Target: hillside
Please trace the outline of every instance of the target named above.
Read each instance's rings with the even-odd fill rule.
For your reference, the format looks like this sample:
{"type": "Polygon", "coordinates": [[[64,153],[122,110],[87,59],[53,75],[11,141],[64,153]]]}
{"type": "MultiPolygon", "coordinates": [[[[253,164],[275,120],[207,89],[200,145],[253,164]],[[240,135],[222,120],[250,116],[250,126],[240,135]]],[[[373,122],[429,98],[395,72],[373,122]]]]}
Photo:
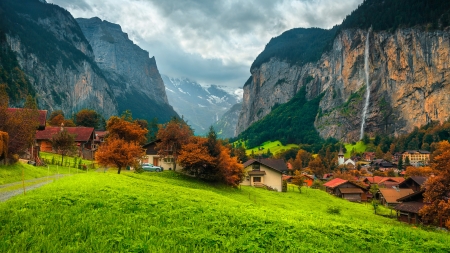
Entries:
{"type": "Polygon", "coordinates": [[[221,118],[216,122],[213,125],[218,137],[223,139],[235,137],[235,131],[237,122],[239,115],[239,113],[242,107],[242,103],[238,103],[234,105],[233,105],[229,110],[225,112],[221,118]]]}
{"type": "MultiPolygon", "coordinates": [[[[346,17],[342,24],[330,30],[314,28],[305,29],[301,28],[290,30],[271,40],[263,51],[255,60],[250,70],[252,75],[245,84],[243,104],[236,130],[237,134],[242,133],[254,123],[269,115],[277,105],[287,103],[305,86],[307,92],[306,99],[311,100],[321,95],[318,112],[313,116],[313,123],[322,138],[330,137],[347,142],[358,141],[365,132],[372,136],[377,135],[396,136],[413,131],[414,127],[419,127],[433,121],[443,122],[450,117],[450,99],[444,95],[450,93],[450,66],[447,62],[450,58],[450,36],[449,23],[450,4],[446,1],[404,0],[400,1],[390,0],[384,1],[366,0],[359,7],[346,17]]],[[[296,129],[297,124],[288,126],[296,129]]]]}
{"type": "Polygon", "coordinates": [[[427,231],[420,228],[413,228],[390,219],[374,215],[371,206],[352,203],[330,196],[322,191],[309,189],[300,194],[296,192],[281,193],[247,187],[237,190],[206,185],[170,172],[137,174],[129,173],[122,175],[93,172],[66,177],[46,186],[0,204],[0,212],[9,214],[0,216],[0,238],[0,252],[40,251],[51,252],[71,251],[120,252],[126,251],[151,252],[226,252],[230,251],[249,252],[327,251],[342,252],[394,252],[398,251],[421,252],[431,251],[442,252],[450,250],[450,238],[447,233],[427,231]],[[329,214],[327,208],[340,206],[340,214],[329,214]]]}

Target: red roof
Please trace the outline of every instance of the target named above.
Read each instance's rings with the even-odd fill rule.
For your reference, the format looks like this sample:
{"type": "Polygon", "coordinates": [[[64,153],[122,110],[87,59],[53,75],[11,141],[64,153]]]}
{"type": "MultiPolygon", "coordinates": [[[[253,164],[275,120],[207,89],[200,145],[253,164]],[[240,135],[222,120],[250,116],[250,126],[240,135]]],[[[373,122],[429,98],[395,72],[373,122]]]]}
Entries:
{"type": "MultiPolygon", "coordinates": [[[[94,131],[94,128],[90,127],[64,127],[65,131],[66,129],[69,134],[71,134],[75,135],[75,141],[78,142],[88,142],[91,137],[94,131]]],[[[60,131],[61,131],[61,127],[46,127],[46,129],[45,130],[41,130],[36,132],[36,140],[49,140],[56,134],[60,131]]]]}
{"type": "Polygon", "coordinates": [[[336,179],[333,179],[323,185],[329,188],[334,188],[338,186],[347,182],[349,181],[347,180],[342,179],[338,178],[334,178],[336,179]]]}
{"type": "Polygon", "coordinates": [[[405,179],[401,177],[389,177],[375,176],[373,177],[366,177],[367,180],[371,183],[378,184],[387,181],[394,181],[398,183],[400,183],[404,181],[405,179]]]}
{"type": "MultiPolygon", "coordinates": [[[[40,129],[44,129],[46,125],[47,110],[38,110],[39,115],[38,119],[39,123],[39,127],[40,129]]],[[[7,111],[11,113],[14,113],[25,109],[21,108],[8,108],[7,111]]]]}

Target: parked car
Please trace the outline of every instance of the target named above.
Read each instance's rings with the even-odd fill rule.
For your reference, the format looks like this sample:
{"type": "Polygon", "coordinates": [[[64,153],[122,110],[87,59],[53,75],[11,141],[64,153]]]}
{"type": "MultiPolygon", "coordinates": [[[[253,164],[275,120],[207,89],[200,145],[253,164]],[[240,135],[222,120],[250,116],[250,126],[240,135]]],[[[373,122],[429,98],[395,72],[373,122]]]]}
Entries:
{"type": "Polygon", "coordinates": [[[163,168],[159,166],[156,166],[152,164],[148,163],[143,163],[142,165],[142,169],[145,171],[149,171],[162,172],[163,170],[163,168]]]}

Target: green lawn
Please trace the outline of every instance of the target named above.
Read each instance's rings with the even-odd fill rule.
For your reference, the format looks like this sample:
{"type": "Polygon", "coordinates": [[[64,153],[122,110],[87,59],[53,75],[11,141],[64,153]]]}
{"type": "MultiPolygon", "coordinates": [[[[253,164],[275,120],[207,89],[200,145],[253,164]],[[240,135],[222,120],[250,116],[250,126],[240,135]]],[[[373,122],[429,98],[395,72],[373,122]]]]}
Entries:
{"type": "Polygon", "coordinates": [[[273,154],[276,154],[282,151],[288,150],[294,148],[298,148],[299,146],[295,144],[289,144],[285,146],[282,145],[280,141],[272,141],[274,142],[268,141],[269,142],[265,142],[261,145],[252,149],[247,149],[245,154],[250,155],[252,152],[253,149],[254,154],[268,153],[267,152],[270,148],[270,152],[273,154]],[[265,148],[260,150],[260,147],[265,148]]]}
{"type": "Polygon", "coordinates": [[[0,252],[450,252],[450,234],[412,227],[384,217],[374,215],[372,205],[352,203],[331,196],[321,190],[302,189],[302,194],[295,192],[282,193],[247,187],[232,189],[222,186],[212,186],[167,170],[162,173],[150,173],[136,174],[128,171],[120,175],[113,173],[85,173],[63,178],[43,187],[15,197],[0,205],[0,219],[0,252]],[[332,207],[340,207],[340,214],[331,214],[327,211],[332,207]]]}
{"type": "Polygon", "coordinates": [[[361,153],[366,151],[367,145],[362,142],[363,141],[359,141],[354,145],[350,144],[352,143],[345,144],[346,152],[344,155],[345,158],[350,158],[350,157],[351,152],[354,148],[356,152],[361,153]]]}

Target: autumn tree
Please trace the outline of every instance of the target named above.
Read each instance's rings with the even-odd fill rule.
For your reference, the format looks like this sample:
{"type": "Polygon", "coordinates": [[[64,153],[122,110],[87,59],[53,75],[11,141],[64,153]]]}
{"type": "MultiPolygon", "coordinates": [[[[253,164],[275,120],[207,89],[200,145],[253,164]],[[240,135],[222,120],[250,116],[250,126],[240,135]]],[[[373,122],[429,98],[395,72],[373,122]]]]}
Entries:
{"type": "Polygon", "coordinates": [[[67,130],[63,128],[63,129],[53,136],[51,140],[52,144],[52,148],[57,151],[61,155],[62,159],[61,161],[61,165],[63,165],[64,156],[69,154],[77,149],[77,147],[75,143],[75,136],[71,134],[69,134],[67,130]]]}
{"type": "Polygon", "coordinates": [[[292,183],[297,186],[298,189],[301,194],[301,188],[303,187],[304,183],[304,177],[300,171],[298,170],[297,169],[294,173],[294,175],[292,179],[292,183]]]}
{"type": "Polygon", "coordinates": [[[61,124],[64,124],[65,127],[74,127],[76,126],[72,119],[66,119],[62,110],[57,110],[52,112],[47,122],[51,126],[61,126],[61,124]]]}
{"type": "Polygon", "coordinates": [[[170,156],[173,158],[173,167],[176,171],[176,166],[178,159],[178,157],[182,149],[182,146],[188,143],[190,138],[193,134],[193,132],[184,120],[177,118],[173,118],[172,120],[165,124],[159,126],[159,129],[157,135],[157,139],[161,141],[156,144],[156,149],[158,153],[162,158],[170,156]]]}
{"type": "Polygon", "coordinates": [[[426,166],[424,167],[418,167],[408,166],[405,171],[405,177],[418,176],[424,177],[428,177],[435,174],[434,168],[426,166]]]}
{"type": "Polygon", "coordinates": [[[108,138],[105,144],[101,145],[97,151],[95,155],[95,159],[100,165],[105,166],[114,166],[118,168],[118,174],[120,174],[122,168],[132,165],[136,164],[137,162],[145,153],[142,147],[134,142],[129,142],[123,139],[117,138],[108,138]]]}
{"type": "Polygon", "coordinates": [[[208,147],[208,139],[201,137],[191,136],[188,143],[184,144],[182,149],[178,157],[178,162],[183,166],[183,170],[188,173],[197,177],[203,178],[208,177],[207,169],[216,166],[213,161],[216,159],[209,154],[208,147]]]}
{"type": "Polygon", "coordinates": [[[123,117],[112,116],[107,122],[106,129],[109,133],[107,138],[122,139],[128,142],[134,142],[138,144],[144,144],[146,140],[146,135],[148,131],[147,129],[143,129],[139,124],[138,121],[129,121],[129,118],[123,117]]]}
{"type": "Polygon", "coordinates": [[[8,146],[9,138],[8,133],[0,131],[0,162],[4,161],[7,158],[8,154],[8,146]]]}
{"type": "Polygon", "coordinates": [[[87,109],[83,109],[76,113],[75,116],[75,123],[77,126],[92,127],[96,129],[98,129],[101,117],[95,110],[87,109]]]}
{"type": "Polygon", "coordinates": [[[224,146],[221,146],[217,165],[219,168],[221,179],[224,183],[233,187],[237,187],[244,177],[244,169],[243,165],[239,163],[236,157],[230,157],[230,150],[224,146]]]}
{"type": "Polygon", "coordinates": [[[311,160],[308,165],[309,169],[318,177],[322,177],[326,172],[326,169],[322,162],[322,160],[318,154],[315,159],[314,157],[314,160],[311,160]]]}

